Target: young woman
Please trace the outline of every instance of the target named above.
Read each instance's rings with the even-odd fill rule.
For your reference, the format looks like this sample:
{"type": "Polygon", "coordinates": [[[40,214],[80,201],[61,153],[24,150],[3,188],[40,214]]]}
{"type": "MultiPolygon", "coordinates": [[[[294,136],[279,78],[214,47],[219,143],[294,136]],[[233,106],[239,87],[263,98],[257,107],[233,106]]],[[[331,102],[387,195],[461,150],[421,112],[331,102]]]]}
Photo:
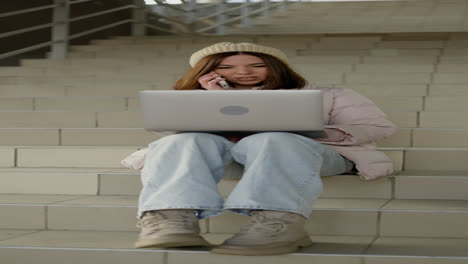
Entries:
{"type": "Polygon", "coordinates": [[[392,135],[396,128],[371,101],[350,90],[331,88],[312,87],[299,75],[290,68],[286,55],[279,50],[250,43],[235,43],[225,42],[212,45],[193,54],[190,59],[191,68],[176,84],[174,89],[179,90],[199,89],[203,92],[229,89],[234,90],[316,89],[323,90],[326,138],[314,139],[291,133],[281,132],[268,132],[252,134],[232,133],[217,134],[203,133],[185,133],[169,135],[150,144],[149,148],[137,153],[122,162],[129,167],[138,168],[143,167],[141,175],[143,186],[140,196],[138,215],[141,232],[136,244],[136,248],[157,247],[201,246],[210,244],[200,235],[198,220],[228,211],[250,216],[251,220],[241,231],[211,250],[215,253],[250,255],[267,255],[291,253],[312,243],[304,228],[305,221],[311,213],[313,203],[322,190],[321,176],[334,175],[355,171],[365,180],[392,174],[392,162],[386,155],[376,150],[374,141],[392,135]],[[224,202],[217,189],[217,184],[223,176],[224,165],[233,160],[245,166],[241,179],[224,202]]]}

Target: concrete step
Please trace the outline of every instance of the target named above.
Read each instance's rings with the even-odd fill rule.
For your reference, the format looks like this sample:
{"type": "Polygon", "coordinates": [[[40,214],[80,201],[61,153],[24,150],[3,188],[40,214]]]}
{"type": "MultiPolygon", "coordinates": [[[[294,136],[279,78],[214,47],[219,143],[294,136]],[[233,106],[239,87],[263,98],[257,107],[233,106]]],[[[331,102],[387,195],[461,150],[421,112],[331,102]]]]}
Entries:
{"type": "Polygon", "coordinates": [[[374,96],[426,96],[428,92],[427,84],[402,84],[396,85],[384,84],[386,83],[376,85],[374,84],[362,84],[347,84],[342,87],[354,90],[363,95],[371,97],[374,96]]]}
{"type": "MultiPolygon", "coordinates": [[[[418,264],[422,263],[455,264],[467,263],[468,259],[466,252],[467,240],[452,238],[434,238],[430,239],[402,237],[344,236],[310,236],[315,244],[296,253],[279,256],[250,257],[230,255],[221,255],[209,253],[207,248],[167,249],[134,249],[133,245],[139,233],[131,231],[98,232],[94,231],[24,230],[7,230],[0,230],[0,253],[6,263],[12,263],[25,264],[40,261],[55,264],[68,262],[71,258],[77,264],[100,263],[111,263],[122,264],[136,261],[143,264],[158,263],[176,264],[181,263],[221,263],[232,264],[240,262],[250,264],[306,263],[331,264],[354,264],[358,263],[377,264],[387,263],[400,264],[418,264]]],[[[231,235],[229,234],[203,234],[210,243],[219,244],[231,235]]]]}
{"type": "Polygon", "coordinates": [[[445,48],[443,52],[444,56],[468,56],[468,48],[445,48]]]}
{"type": "Polygon", "coordinates": [[[414,96],[416,97],[392,96],[369,96],[369,100],[370,99],[381,109],[385,112],[398,110],[399,111],[415,111],[415,112],[423,110],[423,103],[424,97],[414,96]]]}
{"type": "Polygon", "coordinates": [[[81,58],[70,58],[66,60],[38,59],[25,59],[21,61],[21,67],[36,68],[44,68],[46,71],[51,69],[56,70],[63,68],[79,69],[86,70],[87,67],[91,67],[97,69],[105,67],[112,70],[115,69],[128,69],[149,67],[153,67],[155,68],[163,66],[172,68],[178,66],[181,62],[186,62],[187,58],[185,60],[178,58],[174,59],[162,59],[162,58],[149,62],[143,59],[133,58],[124,59],[120,58],[97,59],[81,58]]]}
{"type": "Polygon", "coordinates": [[[2,66],[4,67],[0,67],[0,76],[42,76],[46,73],[44,68],[24,67],[19,67],[17,66],[13,67],[2,66]]]}
{"type": "MultiPolygon", "coordinates": [[[[0,189],[0,194],[46,194],[91,195],[138,195],[141,189],[140,172],[132,170],[122,169],[50,168],[12,168],[12,169],[0,169],[0,177],[4,183],[0,189]]],[[[382,178],[373,181],[363,182],[357,175],[338,175],[338,176],[323,177],[325,189],[321,196],[324,198],[361,198],[366,199],[370,198],[383,199],[392,197],[392,186],[393,178],[382,178]]],[[[229,179],[234,174],[242,174],[242,169],[238,164],[235,168],[231,167],[226,168],[225,175],[226,179],[223,180],[218,184],[221,195],[226,196],[230,193],[239,180],[229,179]]],[[[440,191],[435,193],[442,197],[445,195],[446,199],[454,199],[455,196],[460,200],[468,200],[466,195],[460,193],[444,194],[440,191]]],[[[454,188],[460,188],[466,185],[464,178],[460,176],[452,182],[453,186],[458,181],[459,185],[454,188]]],[[[415,190],[414,196],[423,196],[422,190],[415,190]]],[[[440,176],[440,180],[453,178],[449,176],[440,176]]],[[[406,187],[406,190],[412,189],[416,189],[414,185],[411,187],[406,187]]],[[[450,175],[450,172],[445,173],[450,175]]]]}
{"type": "Polygon", "coordinates": [[[0,97],[49,97],[72,96],[85,96],[90,97],[92,96],[105,97],[110,95],[116,97],[133,97],[138,96],[138,92],[142,90],[167,89],[171,89],[175,81],[169,80],[158,80],[158,84],[136,83],[132,85],[124,83],[102,83],[97,87],[93,84],[78,84],[78,83],[69,85],[63,84],[45,84],[33,85],[35,84],[19,85],[14,84],[8,85],[0,85],[0,97]]]}
{"type": "Polygon", "coordinates": [[[262,45],[270,46],[282,49],[281,48],[285,47],[290,48],[292,47],[298,49],[304,49],[309,47],[319,42],[319,38],[318,36],[311,35],[309,36],[260,36],[255,39],[255,43],[262,45]]]}
{"type": "MultiPolygon", "coordinates": [[[[243,42],[252,42],[257,38],[252,38],[251,36],[243,35],[216,36],[185,36],[175,35],[171,36],[167,35],[167,36],[160,35],[158,36],[122,36],[114,37],[110,39],[102,40],[93,40],[90,44],[102,46],[113,45],[122,45],[155,44],[165,44],[169,43],[172,44],[176,43],[189,44],[193,44],[209,42],[224,42],[228,41],[243,42]]],[[[268,38],[270,36],[261,36],[264,38],[268,38]]],[[[276,37],[272,34],[272,38],[276,37]]]]}
{"type": "Polygon", "coordinates": [[[313,49],[298,49],[297,51],[297,55],[300,56],[359,56],[370,55],[370,51],[367,49],[358,50],[344,49],[331,49],[327,50],[316,47],[313,49]]]}
{"type": "Polygon", "coordinates": [[[308,71],[298,71],[304,79],[308,80],[309,84],[312,84],[318,86],[327,87],[342,86],[344,83],[344,73],[336,72],[337,73],[328,72],[324,73],[320,73],[308,71]]]}
{"type": "MultiPolygon", "coordinates": [[[[66,168],[70,167],[77,168],[122,168],[120,161],[134,151],[142,147],[121,146],[117,147],[105,146],[31,146],[13,147],[4,146],[0,148],[0,166],[6,168],[26,168],[49,167],[66,168]]],[[[384,152],[394,161],[394,171],[409,170],[427,170],[438,171],[442,170],[453,171],[463,171],[468,170],[468,166],[465,161],[468,157],[468,148],[379,148],[384,152]]]]}
{"type": "Polygon", "coordinates": [[[452,97],[461,96],[463,97],[468,96],[468,84],[431,84],[428,89],[430,97],[431,96],[435,96],[452,97]]]}
{"type": "MultiPolygon", "coordinates": [[[[468,217],[468,201],[452,200],[415,200],[393,199],[352,199],[320,198],[315,202],[313,212],[305,228],[311,235],[342,236],[402,236],[421,237],[468,238],[468,230],[464,228],[468,217]],[[405,222],[403,226],[399,224],[405,222]]],[[[138,231],[135,225],[138,196],[89,196],[83,197],[56,195],[0,195],[0,209],[4,217],[0,225],[1,229],[31,229],[101,231],[138,231]]],[[[240,227],[246,224],[248,217],[229,213],[202,220],[203,232],[212,233],[234,233],[239,231],[240,227]]]]}
{"type": "MultiPolygon", "coordinates": [[[[97,112],[83,111],[0,111],[0,128],[142,128],[142,116],[140,111],[101,111],[97,112]]],[[[467,123],[463,122],[464,117],[457,117],[457,112],[453,111],[433,112],[417,112],[416,110],[406,111],[403,106],[395,109],[390,106],[385,106],[387,102],[379,102],[386,107],[387,117],[398,126],[404,128],[414,128],[418,127],[425,128],[468,128],[467,123]]],[[[420,106],[410,105],[410,102],[421,101],[417,98],[404,99],[408,104],[405,108],[420,108],[420,106]]]]}
{"type": "Polygon", "coordinates": [[[467,84],[468,82],[468,75],[465,73],[435,73],[434,76],[433,83],[436,84],[467,84]]]}
{"type": "Polygon", "coordinates": [[[412,73],[430,73],[434,72],[435,66],[432,64],[400,64],[397,63],[393,64],[354,64],[355,72],[360,73],[387,73],[391,72],[412,73]]]}
{"type": "Polygon", "coordinates": [[[62,110],[70,111],[75,110],[98,111],[123,111],[128,110],[130,97],[110,97],[90,96],[86,97],[66,96],[62,96],[60,97],[0,97],[0,111],[11,110],[21,110],[26,111],[37,110],[41,111],[48,110],[62,110]]]}
{"type": "Polygon", "coordinates": [[[382,48],[388,48],[392,49],[396,48],[403,49],[409,49],[413,48],[422,49],[440,49],[444,48],[446,42],[442,41],[383,41],[378,43],[377,42],[377,47],[382,48]]]}
{"type": "MultiPolygon", "coordinates": [[[[106,146],[48,146],[13,147],[0,147],[0,167],[7,167],[29,168],[44,167],[50,167],[65,168],[69,167],[80,168],[124,168],[119,162],[127,156],[141,147],[122,146],[118,147],[106,146]]],[[[402,161],[404,149],[390,148],[383,149],[392,160],[394,160],[394,170],[402,170],[402,161]]]]}
{"type": "MultiPolygon", "coordinates": [[[[77,111],[0,111],[0,128],[142,128],[142,116],[140,111],[113,111],[99,112],[77,111]]],[[[441,127],[426,124],[422,125],[418,123],[421,119],[416,111],[400,111],[398,109],[386,112],[388,118],[398,126],[405,128],[428,127],[441,127]]],[[[441,113],[447,120],[440,120],[446,124],[446,128],[467,128],[464,124],[460,123],[460,119],[441,113]]],[[[438,122],[437,117],[430,113],[426,115],[427,122],[438,122]]],[[[451,111],[449,114],[453,114],[451,111]]]]}
{"type": "MultiPolygon", "coordinates": [[[[457,129],[435,128],[434,129],[428,128],[423,128],[421,129],[416,129],[412,130],[411,141],[412,142],[411,146],[421,148],[463,148],[468,147],[468,130],[464,129],[457,129]]],[[[393,143],[393,146],[389,143],[385,146],[390,147],[395,147],[396,143],[393,143]]],[[[404,142],[402,138],[398,143],[401,144],[404,142]]],[[[400,136],[403,137],[404,134],[400,136]]]]}
{"type": "Polygon", "coordinates": [[[428,73],[407,73],[394,72],[390,73],[377,73],[373,74],[363,73],[345,73],[345,82],[348,83],[376,84],[383,83],[390,84],[388,83],[395,84],[425,84],[431,82],[431,75],[428,73]]]}
{"type": "Polygon", "coordinates": [[[5,146],[90,146],[144,146],[151,142],[161,138],[161,133],[146,131],[141,128],[93,128],[89,129],[85,128],[72,128],[68,129],[54,128],[20,128],[16,129],[12,128],[2,128],[0,131],[0,145],[5,146]]]}
{"type": "MultiPolygon", "coordinates": [[[[138,62],[129,62],[125,65],[120,65],[116,64],[111,61],[98,64],[92,63],[88,65],[82,64],[62,66],[56,68],[44,66],[39,66],[42,68],[37,68],[33,66],[29,66],[17,67],[22,70],[11,69],[3,71],[0,67],[0,76],[27,77],[40,76],[47,79],[47,75],[53,77],[59,75],[72,76],[79,72],[81,74],[99,76],[97,82],[102,83],[101,79],[109,79],[109,75],[122,74],[130,74],[134,79],[143,80],[154,80],[154,71],[171,69],[172,80],[181,75],[188,69],[188,65],[185,59],[181,59],[178,61],[173,61],[169,63],[149,64],[143,66],[138,62]]],[[[434,67],[433,63],[417,64],[380,63],[382,64],[373,63],[375,64],[356,64],[356,71],[363,72],[375,72],[379,71],[386,72],[434,72],[434,67]]],[[[298,50],[300,56],[291,58],[293,67],[317,67],[318,65],[313,63],[313,58],[307,58],[311,55],[327,55],[324,51],[303,53],[303,50],[298,50]]],[[[438,72],[465,72],[466,70],[463,65],[455,64],[443,65],[438,66],[438,72]]],[[[339,56],[341,59],[346,52],[342,53],[331,51],[328,57],[331,60],[340,60],[332,57],[339,56]]],[[[349,61],[340,65],[341,67],[345,67],[347,72],[349,67],[352,67],[352,62],[357,62],[356,59],[353,61],[349,61]]],[[[329,67],[334,64],[325,64],[324,67],[329,67]]]]}
{"type": "MultiPolygon", "coordinates": [[[[159,133],[146,131],[140,128],[71,128],[67,129],[55,128],[0,128],[0,145],[3,146],[142,146],[142,147],[158,139],[163,135],[159,133]]],[[[468,129],[448,129],[444,128],[440,129],[422,128],[400,128],[395,134],[390,137],[376,142],[379,147],[433,147],[446,148],[468,148],[468,129]]]]}
{"type": "Polygon", "coordinates": [[[328,73],[334,73],[332,72],[339,73],[352,72],[353,70],[353,66],[351,63],[341,64],[314,64],[303,62],[299,63],[295,63],[291,66],[300,74],[311,73],[323,74],[328,73]]]}
{"type": "Polygon", "coordinates": [[[468,122],[466,122],[466,118],[458,112],[452,111],[454,112],[442,112],[419,112],[419,127],[424,128],[450,128],[448,127],[457,128],[468,128],[468,122]]]}
{"type": "Polygon", "coordinates": [[[333,45],[333,44],[344,45],[346,45],[342,42],[347,42],[346,44],[353,44],[358,45],[373,44],[378,42],[382,40],[382,36],[354,36],[350,37],[344,36],[345,37],[335,36],[324,36],[320,38],[320,42],[333,45]]]}
{"type": "Polygon", "coordinates": [[[362,61],[362,63],[371,64],[379,64],[392,63],[413,64],[436,64],[438,59],[438,57],[434,56],[363,56],[362,61]]]}
{"type": "MultiPolygon", "coordinates": [[[[76,195],[80,196],[99,195],[107,196],[130,195],[139,195],[141,188],[140,175],[139,171],[124,169],[103,169],[96,168],[92,169],[80,168],[12,168],[10,169],[0,169],[0,178],[3,183],[0,189],[0,194],[47,195],[76,195]]],[[[370,181],[362,181],[357,175],[342,175],[323,177],[324,190],[319,197],[323,198],[358,199],[407,199],[468,200],[466,189],[468,185],[468,172],[440,171],[403,171],[391,176],[370,181]]],[[[241,167],[237,168],[226,168],[225,175],[226,179],[221,180],[218,186],[220,194],[227,197],[237,183],[238,179],[230,179],[238,170],[240,175],[241,167]]]]}
{"type": "MultiPolygon", "coordinates": [[[[133,76],[123,77],[112,75],[112,72],[104,72],[98,75],[95,74],[89,75],[58,76],[34,76],[32,77],[0,76],[0,85],[33,85],[63,87],[71,88],[72,87],[90,87],[97,88],[103,86],[108,86],[112,85],[117,86],[129,86],[133,84],[138,86],[142,86],[144,85],[149,86],[158,84],[158,80],[152,80],[149,78],[141,78],[149,73],[146,72],[139,76],[133,76]],[[109,78],[114,77],[113,80],[109,78]]],[[[175,73],[173,74],[167,74],[166,77],[161,77],[160,79],[175,81],[179,73],[175,73]]]]}
{"type": "Polygon", "coordinates": [[[310,55],[312,56],[298,56],[290,59],[290,63],[293,65],[296,63],[301,63],[320,64],[350,64],[359,63],[361,59],[360,58],[359,56],[316,56],[310,55]]]}
{"type": "Polygon", "coordinates": [[[430,96],[425,98],[425,110],[428,111],[446,111],[450,112],[461,111],[468,111],[468,97],[444,97],[434,96],[430,96]]]}
{"type": "Polygon", "coordinates": [[[134,44],[136,43],[128,44],[119,44],[93,45],[75,46],[71,46],[70,49],[71,52],[97,52],[111,50],[115,51],[130,52],[142,52],[155,53],[159,54],[160,53],[164,53],[164,51],[176,51],[181,49],[182,45],[175,40],[170,42],[164,43],[154,43],[134,44]]]}
{"type": "Polygon", "coordinates": [[[416,48],[379,48],[371,49],[370,51],[370,55],[375,56],[439,56],[441,53],[442,49],[430,49],[418,47],[416,48]]]}
{"type": "Polygon", "coordinates": [[[81,111],[126,111],[128,110],[133,111],[140,110],[139,97],[113,96],[56,96],[54,97],[0,97],[0,111],[81,111]]]}
{"type": "Polygon", "coordinates": [[[12,98],[6,97],[0,97],[0,111],[30,111],[34,110],[34,98],[26,98],[10,97],[12,98]]]}
{"type": "Polygon", "coordinates": [[[5,167],[22,167],[26,168],[37,167],[57,167],[61,168],[65,167],[86,168],[123,168],[120,161],[131,153],[137,150],[138,147],[123,146],[117,147],[85,147],[81,146],[71,147],[62,147],[58,146],[54,147],[40,146],[34,147],[0,147],[0,151],[1,159],[0,166],[5,167]]]}
{"type": "Polygon", "coordinates": [[[468,56],[441,56],[439,62],[442,64],[468,64],[468,56]]]}
{"type": "Polygon", "coordinates": [[[140,112],[134,111],[91,112],[90,111],[4,111],[0,113],[1,128],[96,128],[142,128],[142,117],[140,112]]]}
{"type": "Polygon", "coordinates": [[[437,67],[437,73],[468,73],[468,64],[438,64],[437,67]]]}

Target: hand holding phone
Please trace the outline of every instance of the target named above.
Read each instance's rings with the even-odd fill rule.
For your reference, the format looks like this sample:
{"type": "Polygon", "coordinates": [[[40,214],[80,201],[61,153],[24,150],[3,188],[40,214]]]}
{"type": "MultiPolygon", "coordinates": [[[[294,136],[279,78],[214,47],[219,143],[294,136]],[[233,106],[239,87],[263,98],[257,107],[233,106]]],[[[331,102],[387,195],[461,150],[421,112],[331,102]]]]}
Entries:
{"type": "MultiPolygon", "coordinates": [[[[228,84],[225,80],[221,80],[217,83],[224,89],[230,89],[229,85],[228,84]]],[[[222,79],[222,77],[218,77],[215,79],[222,79]]]]}
{"type": "Polygon", "coordinates": [[[200,83],[201,87],[206,89],[209,90],[226,90],[231,89],[231,88],[227,82],[223,77],[218,74],[214,72],[210,72],[210,73],[204,75],[199,78],[198,81],[200,83]]]}

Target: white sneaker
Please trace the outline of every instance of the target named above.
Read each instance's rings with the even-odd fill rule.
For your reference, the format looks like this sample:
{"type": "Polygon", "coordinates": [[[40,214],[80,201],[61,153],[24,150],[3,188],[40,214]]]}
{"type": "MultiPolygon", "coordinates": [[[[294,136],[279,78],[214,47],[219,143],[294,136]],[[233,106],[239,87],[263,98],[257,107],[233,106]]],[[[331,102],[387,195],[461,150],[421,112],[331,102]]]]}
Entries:
{"type": "Polygon", "coordinates": [[[193,210],[159,210],[146,212],[136,226],[142,228],[138,239],[134,246],[137,248],[159,248],[176,247],[199,246],[206,246],[210,245],[204,238],[200,236],[200,230],[198,220],[193,210]]]}
{"type": "Polygon", "coordinates": [[[252,217],[251,221],[236,234],[232,237],[228,239],[222,244],[212,249],[211,253],[242,255],[274,255],[285,254],[297,251],[301,247],[311,246],[312,242],[304,229],[304,225],[306,218],[301,215],[293,213],[276,211],[255,211],[251,213],[252,217]]]}

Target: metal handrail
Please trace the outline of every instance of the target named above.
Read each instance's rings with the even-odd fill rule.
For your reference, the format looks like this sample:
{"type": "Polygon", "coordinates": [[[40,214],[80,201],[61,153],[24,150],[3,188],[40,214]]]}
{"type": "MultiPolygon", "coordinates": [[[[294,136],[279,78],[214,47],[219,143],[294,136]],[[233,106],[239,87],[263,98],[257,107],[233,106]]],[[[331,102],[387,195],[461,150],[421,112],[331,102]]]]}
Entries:
{"type": "Polygon", "coordinates": [[[196,11],[200,9],[205,9],[210,8],[217,5],[219,3],[212,3],[208,4],[204,4],[203,6],[196,7],[190,10],[191,11],[196,11]]]}
{"type": "Polygon", "coordinates": [[[50,42],[46,42],[39,44],[31,46],[17,50],[1,54],[0,55],[0,59],[6,58],[12,56],[35,50],[43,48],[51,45],[55,43],[57,43],[53,41],[48,41],[50,42]]]}
{"type": "Polygon", "coordinates": [[[239,6],[230,8],[223,11],[220,11],[207,16],[198,18],[196,21],[206,20],[206,19],[217,16],[223,14],[227,14],[232,11],[243,8],[243,7],[250,6],[258,4],[259,3],[246,3],[239,6]]]}
{"type": "Polygon", "coordinates": [[[219,25],[223,25],[231,23],[235,21],[240,20],[245,17],[251,16],[264,11],[267,10],[271,9],[275,7],[284,4],[281,2],[270,5],[271,6],[265,7],[264,7],[248,13],[248,14],[230,19],[218,24],[209,26],[196,31],[199,33],[201,33],[215,28],[219,26],[219,25]]]}
{"type": "Polygon", "coordinates": [[[111,9],[104,11],[94,13],[87,15],[85,15],[69,19],[68,18],[68,22],[73,22],[86,19],[89,18],[99,16],[101,15],[115,12],[131,8],[136,8],[136,6],[134,5],[127,5],[120,7],[111,9]]]}
{"type": "Polygon", "coordinates": [[[93,1],[95,0],[76,0],[72,1],[70,0],[69,3],[71,5],[80,3],[84,2],[88,2],[93,1]]]}
{"type": "MultiPolygon", "coordinates": [[[[271,9],[277,6],[279,6],[283,4],[282,2],[277,2],[279,3],[272,4],[268,7],[261,8],[256,10],[257,11],[253,11],[248,14],[250,17],[250,15],[254,15],[258,13],[260,13],[266,10],[271,9]]],[[[227,24],[227,21],[226,22],[227,24]]]]}
{"type": "Polygon", "coordinates": [[[183,8],[177,7],[176,6],[165,3],[159,0],[156,0],[156,3],[158,3],[158,5],[166,6],[170,8],[178,11],[186,13],[191,11],[183,8]]]}
{"type": "MultiPolygon", "coordinates": [[[[51,27],[57,24],[58,23],[48,23],[42,25],[25,28],[0,34],[0,38],[3,38],[28,32],[37,30],[45,28],[51,27]]],[[[134,5],[128,5],[126,6],[120,7],[112,9],[106,11],[98,12],[91,14],[69,19],[63,22],[73,22],[105,14],[116,12],[122,10],[137,7],[134,5]]]]}
{"type": "Polygon", "coordinates": [[[147,24],[145,24],[145,26],[151,28],[162,31],[170,33],[176,34],[179,32],[175,31],[166,29],[158,27],[158,26],[147,24]]]}
{"type": "Polygon", "coordinates": [[[167,16],[159,14],[158,13],[158,17],[161,18],[166,19],[173,22],[174,23],[183,25],[187,26],[187,24],[174,18],[167,16]]]}
{"type": "Polygon", "coordinates": [[[133,19],[128,19],[124,20],[99,27],[89,30],[85,31],[75,34],[69,36],[69,38],[70,40],[87,35],[100,31],[110,28],[127,23],[132,22],[133,22],[133,19]]]}
{"type": "MultiPolygon", "coordinates": [[[[57,41],[48,41],[50,42],[46,42],[31,46],[17,50],[1,54],[0,55],[0,59],[6,58],[12,56],[31,51],[43,48],[51,45],[55,43],[57,43],[57,41]]],[[[129,19],[125,20],[113,23],[103,26],[99,27],[89,30],[75,34],[70,36],[69,39],[70,40],[74,39],[87,35],[100,31],[114,27],[123,24],[128,23],[134,21],[132,19],[129,19]]]]}
{"type": "Polygon", "coordinates": [[[48,5],[40,7],[30,8],[17,11],[8,12],[0,14],[0,18],[2,18],[15,15],[27,13],[38,11],[42,10],[55,8],[58,5],[54,4],[50,4],[52,5],[48,5]]]}
{"type": "MultiPolygon", "coordinates": [[[[73,22],[97,16],[116,12],[127,9],[136,8],[136,5],[127,5],[107,10],[74,18],[70,18],[59,23],[48,23],[3,33],[0,34],[0,39],[3,38],[29,32],[46,28],[50,28],[56,25],[63,23],[73,22]]],[[[68,36],[67,41],[91,34],[100,31],[121,25],[127,23],[131,23],[135,21],[132,19],[127,19],[98,27],[85,31],[68,36]]],[[[31,51],[43,48],[48,47],[57,43],[60,43],[60,41],[50,41],[46,42],[19,49],[1,54],[0,55],[0,59],[1,59],[31,51]]],[[[23,14],[43,10],[50,9],[60,6],[56,4],[52,4],[39,7],[30,8],[17,11],[8,12],[6,13],[0,14],[0,18],[21,14],[23,14]]],[[[91,0],[75,0],[68,3],[69,5],[86,2],[93,1],[91,0]]]]}
{"type": "Polygon", "coordinates": [[[2,38],[7,37],[24,33],[41,29],[46,28],[52,27],[55,24],[51,23],[46,23],[48,24],[44,24],[37,26],[35,26],[18,30],[8,32],[0,34],[0,38],[2,38]]]}
{"type": "MultiPolygon", "coordinates": [[[[38,44],[1,54],[0,59],[39,49],[46,47],[53,46],[53,52],[56,45],[68,45],[68,41],[97,32],[128,23],[136,23],[142,27],[150,28],[174,34],[183,34],[189,32],[171,29],[167,29],[154,25],[140,22],[141,18],[136,19],[127,19],[94,28],[71,35],[66,34],[61,38],[38,44]]],[[[123,10],[130,9],[140,10],[143,7],[136,3],[135,4],[122,6],[77,17],[64,19],[60,22],[43,24],[2,33],[0,33],[0,39],[11,36],[47,28],[54,28],[67,23],[78,21],[123,10]]],[[[208,24],[205,20],[222,15],[227,15],[234,11],[261,3],[262,2],[253,2],[249,3],[244,3],[237,6],[213,13],[207,16],[198,18],[188,23],[175,19],[171,17],[155,13],[161,18],[165,19],[173,23],[186,26],[190,29],[190,24],[197,22],[208,24]]],[[[209,26],[190,33],[202,34],[206,31],[240,20],[276,7],[285,3],[279,2],[244,14],[209,26]]],[[[64,7],[62,4],[51,4],[39,7],[29,8],[0,14],[1,18],[43,10],[64,7]]],[[[164,3],[160,0],[156,0],[160,5],[168,7],[181,12],[194,14],[197,10],[210,8],[218,5],[220,3],[211,3],[196,7],[191,6],[189,10],[164,3]]],[[[93,1],[94,0],[67,0],[69,5],[93,1]]]]}

